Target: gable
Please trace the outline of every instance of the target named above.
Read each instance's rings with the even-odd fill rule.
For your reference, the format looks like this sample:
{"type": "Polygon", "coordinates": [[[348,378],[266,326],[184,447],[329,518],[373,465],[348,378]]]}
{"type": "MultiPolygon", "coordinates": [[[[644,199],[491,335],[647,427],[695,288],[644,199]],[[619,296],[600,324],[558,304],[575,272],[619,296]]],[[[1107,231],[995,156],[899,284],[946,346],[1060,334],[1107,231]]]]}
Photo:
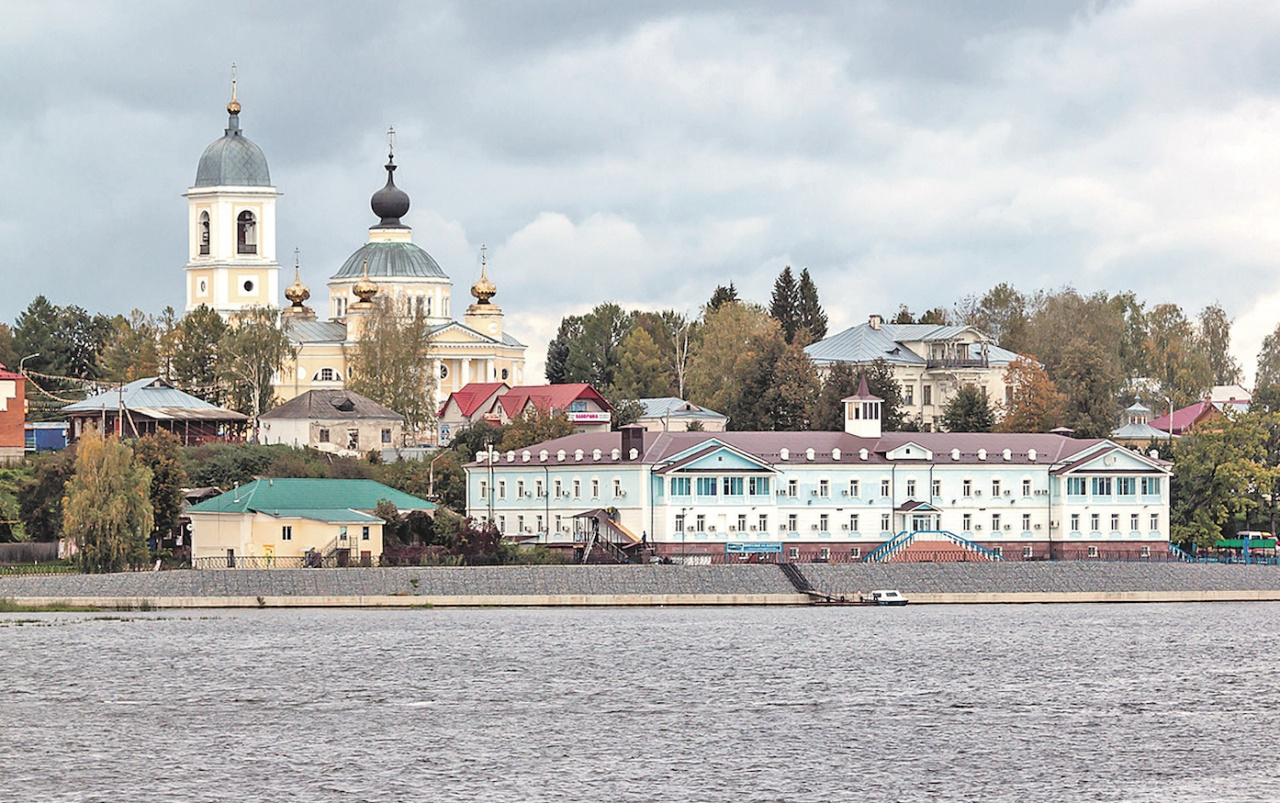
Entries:
{"type": "Polygon", "coordinates": [[[677,469],[681,471],[697,472],[722,471],[773,471],[773,468],[766,463],[726,448],[718,448],[689,462],[677,469]]]}
{"type": "Polygon", "coordinates": [[[1062,473],[1067,474],[1102,473],[1146,473],[1157,472],[1168,473],[1167,469],[1155,463],[1144,456],[1122,447],[1114,446],[1099,450],[1062,473]]]}
{"type": "Polygon", "coordinates": [[[932,451],[913,441],[909,441],[889,451],[885,455],[887,460],[932,460],[933,456],[932,451]]]}

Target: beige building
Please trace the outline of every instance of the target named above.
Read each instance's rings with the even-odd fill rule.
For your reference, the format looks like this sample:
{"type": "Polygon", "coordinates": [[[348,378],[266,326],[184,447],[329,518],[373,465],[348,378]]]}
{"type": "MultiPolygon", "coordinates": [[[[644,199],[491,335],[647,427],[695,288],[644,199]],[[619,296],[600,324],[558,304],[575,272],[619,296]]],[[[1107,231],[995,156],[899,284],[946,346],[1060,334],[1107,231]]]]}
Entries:
{"type": "Polygon", "coordinates": [[[259,440],[263,443],[287,444],[296,447],[307,447],[341,456],[358,457],[375,450],[379,451],[404,445],[404,416],[361,395],[345,389],[327,390],[309,390],[260,416],[259,440]]]}
{"type": "Polygon", "coordinates": [[[389,501],[402,513],[418,510],[434,511],[434,504],[369,480],[305,479],[259,479],[188,508],[186,514],[191,522],[192,567],[199,569],[228,568],[296,568],[306,566],[377,565],[383,550],[383,520],[373,514],[381,501],[389,501]]]}

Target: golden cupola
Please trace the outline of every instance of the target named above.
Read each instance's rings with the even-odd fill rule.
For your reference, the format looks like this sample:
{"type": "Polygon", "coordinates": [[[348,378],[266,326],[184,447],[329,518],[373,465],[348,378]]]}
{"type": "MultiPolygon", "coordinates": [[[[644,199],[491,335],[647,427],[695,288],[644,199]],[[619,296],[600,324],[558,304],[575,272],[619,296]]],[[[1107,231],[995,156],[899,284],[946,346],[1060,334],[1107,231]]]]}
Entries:
{"type": "Polygon", "coordinates": [[[314,320],[316,316],[313,310],[304,304],[310,297],[309,288],[301,282],[299,252],[295,248],[295,281],[283,292],[286,298],[292,304],[281,311],[282,316],[294,320],[314,320]]]}

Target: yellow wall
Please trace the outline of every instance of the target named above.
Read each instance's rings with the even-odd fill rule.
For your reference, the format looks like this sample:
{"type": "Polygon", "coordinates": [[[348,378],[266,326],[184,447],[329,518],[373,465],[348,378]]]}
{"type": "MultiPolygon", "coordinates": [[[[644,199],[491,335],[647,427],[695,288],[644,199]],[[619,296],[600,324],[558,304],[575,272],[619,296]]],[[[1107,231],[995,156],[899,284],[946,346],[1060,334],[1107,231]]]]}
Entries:
{"type": "Polygon", "coordinates": [[[369,552],[372,560],[376,564],[383,551],[382,521],[344,525],[298,518],[278,518],[258,513],[236,514],[191,512],[190,516],[192,525],[192,558],[225,558],[228,549],[233,549],[237,557],[264,557],[270,550],[276,558],[301,558],[310,548],[323,553],[338,535],[341,527],[346,527],[353,561],[358,561],[362,552],[369,552]],[[292,539],[282,540],[282,526],[292,526],[292,539]],[[369,540],[362,540],[363,526],[370,527],[369,540]]]}

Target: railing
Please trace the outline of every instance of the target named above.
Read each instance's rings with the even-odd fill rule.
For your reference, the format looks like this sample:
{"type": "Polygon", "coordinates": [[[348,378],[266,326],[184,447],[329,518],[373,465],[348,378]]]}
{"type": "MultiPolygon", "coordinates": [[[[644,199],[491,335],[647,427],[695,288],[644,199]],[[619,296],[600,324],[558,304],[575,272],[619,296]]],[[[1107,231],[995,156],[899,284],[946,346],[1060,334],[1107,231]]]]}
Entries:
{"type": "Polygon", "coordinates": [[[916,534],[904,531],[899,533],[871,552],[862,561],[872,563],[886,561],[911,542],[916,534]]]}
{"type": "Polygon", "coordinates": [[[963,368],[985,368],[989,367],[989,360],[985,357],[966,357],[962,358],[944,358],[926,359],[926,365],[927,369],[963,368]]]}
{"type": "Polygon", "coordinates": [[[372,557],[368,560],[359,559],[342,561],[338,555],[324,556],[313,552],[310,556],[224,556],[195,558],[192,562],[194,569],[278,569],[371,567],[374,563],[372,557]]]}

